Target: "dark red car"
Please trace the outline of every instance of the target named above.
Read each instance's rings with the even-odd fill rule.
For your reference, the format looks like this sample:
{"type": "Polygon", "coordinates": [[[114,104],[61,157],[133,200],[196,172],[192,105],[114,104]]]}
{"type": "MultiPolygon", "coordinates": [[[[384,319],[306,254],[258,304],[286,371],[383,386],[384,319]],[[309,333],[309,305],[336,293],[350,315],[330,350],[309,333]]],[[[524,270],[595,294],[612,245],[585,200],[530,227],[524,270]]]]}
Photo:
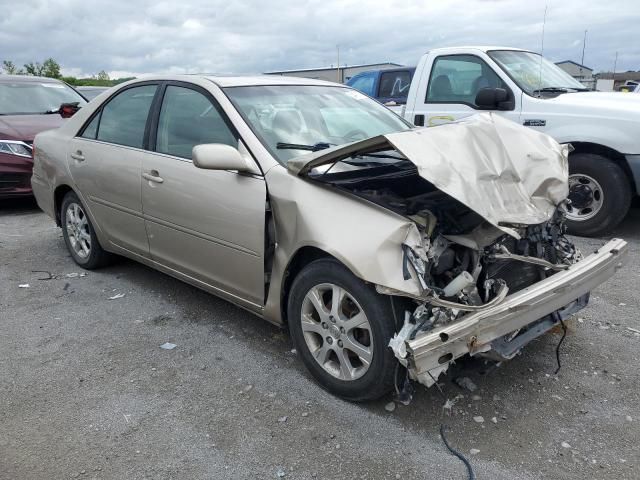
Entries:
{"type": "Polygon", "coordinates": [[[24,76],[0,75],[0,199],[33,195],[30,182],[33,168],[32,147],[34,136],[42,131],[59,127],[65,120],[60,113],[61,105],[77,103],[79,107],[86,103],[85,98],[63,82],[49,78],[24,76]]]}

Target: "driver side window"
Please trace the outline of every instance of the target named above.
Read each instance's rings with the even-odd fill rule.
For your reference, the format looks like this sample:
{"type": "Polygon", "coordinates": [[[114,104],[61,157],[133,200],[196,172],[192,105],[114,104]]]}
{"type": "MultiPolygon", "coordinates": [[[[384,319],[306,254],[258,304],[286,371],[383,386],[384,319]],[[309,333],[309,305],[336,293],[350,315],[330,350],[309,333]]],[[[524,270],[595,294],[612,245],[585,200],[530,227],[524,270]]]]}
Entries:
{"type": "Polygon", "coordinates": [[[475,99],[479,90],[483,88],[507,88],[503,81],[498,76],[482,59],[473,55],[450,55],[436,58],[433,65],[426,97],[426,103],[460,103],[476,108],[475,99]]]}

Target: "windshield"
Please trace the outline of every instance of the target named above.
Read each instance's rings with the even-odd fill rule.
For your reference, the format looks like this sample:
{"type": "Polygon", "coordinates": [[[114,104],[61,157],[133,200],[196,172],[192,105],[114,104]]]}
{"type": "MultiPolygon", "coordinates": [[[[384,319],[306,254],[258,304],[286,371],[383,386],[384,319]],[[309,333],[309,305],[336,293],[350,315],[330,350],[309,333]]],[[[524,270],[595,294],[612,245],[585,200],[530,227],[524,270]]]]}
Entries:
{"type": "Polygon", "coordinates": [[[81,105],[87,103],[84,99],[70,87],[60,82],[34,81],[0,81],[0,115],[23,114],[42,114],[57,111],[62,103],[68,103],[79,102],[81,105]]]}
{"type": "Polygon", "coordinates": [[[545,90],[558,92],[575,90],[580,91],[588,90],[583,85],[553,63],[534,53],[521,51],[488,51],[489,56],[518,84],[520,88],[528,94],[534,96],[545,90]]]}
{"type": "Polygon", "coordinates": [[[225,92],[255,133],[266,147],[279,162],[283,164],[289,159],[311,151],[356,141],[375,136],[409,129],[411,126],[384,106],[357,91],[342,87],[299,85],[228,87],[225,92]]]}

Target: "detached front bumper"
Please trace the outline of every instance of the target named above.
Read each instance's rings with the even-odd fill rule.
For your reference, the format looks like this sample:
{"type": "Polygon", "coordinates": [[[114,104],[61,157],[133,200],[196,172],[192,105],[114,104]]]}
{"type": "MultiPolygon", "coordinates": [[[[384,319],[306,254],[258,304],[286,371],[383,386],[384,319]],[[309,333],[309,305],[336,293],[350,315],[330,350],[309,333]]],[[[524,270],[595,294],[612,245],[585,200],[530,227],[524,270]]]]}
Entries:
{"type": "Polygon", "coordinates": [[[455,322],[418,335],[412,340],[406,341],[410,373],[415,379],[428,386],[448,367],[449,362],[468,353],[472,355],[490,350],[493,342],[512,332],[535,323],[544,317],[572,304],[612,276],[622,266],[622,262],[627,250],[627,243],[620,239],[613,239],[594,253],[573,265],[569,268],[512,295],[508,296],[499,304],[467,315],[455,322]]]}

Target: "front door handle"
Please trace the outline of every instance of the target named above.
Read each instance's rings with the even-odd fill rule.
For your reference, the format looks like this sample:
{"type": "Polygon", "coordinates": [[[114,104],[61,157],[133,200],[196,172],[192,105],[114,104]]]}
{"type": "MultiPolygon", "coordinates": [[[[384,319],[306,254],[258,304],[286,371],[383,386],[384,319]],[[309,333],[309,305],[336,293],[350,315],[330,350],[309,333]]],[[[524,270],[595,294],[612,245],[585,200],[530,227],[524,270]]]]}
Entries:
{"type": "Polygon", "coordinates": [[[156,170],[152,170],[149,172],[142,173],[142,177],[147,180],[152,182],[159,183],[163,183],[164,179],[160,177],[158,172],[156,170]]]}
{"type": "Polygon", "coordinates": [[[76,160],[76,161],[81,162],[85,160],[85,158],[80,150],[78,150],[74,153],[71,153],[70,157],[76,160]]]}

